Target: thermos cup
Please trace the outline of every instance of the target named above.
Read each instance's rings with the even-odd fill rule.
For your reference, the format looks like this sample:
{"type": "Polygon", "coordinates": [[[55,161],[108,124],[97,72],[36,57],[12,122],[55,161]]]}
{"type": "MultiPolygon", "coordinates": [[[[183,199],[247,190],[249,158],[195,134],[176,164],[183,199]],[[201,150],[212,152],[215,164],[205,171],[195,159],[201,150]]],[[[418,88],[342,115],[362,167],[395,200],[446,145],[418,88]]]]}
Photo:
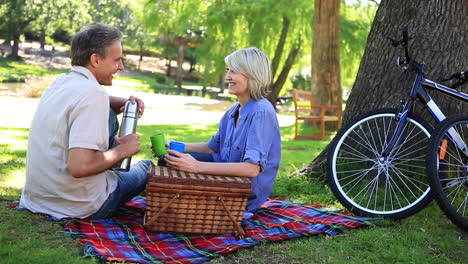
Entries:
{"type": "Polygon", "coordinates": [[[156,133],[150,137],[150,139],[155,157],[160,157],[166,154],[167,153],[166,148],[165,142],[165,138],[163,133],[156,133]]]}
{"type": "MultiPolygon", "coordinates": [[[[133,103],[131,101],[127,101],[125,105],[120,129],[119,133],[119,137],[122,137],[136,132],[136,129],[138,117],[138,104],[137,102],[133,103]]],[[[117,170],[124,171],[128,171],[130,168],[131,161],[131,157],[129,157],[122,160],[119,167],[118,166],[117,170]]]]}

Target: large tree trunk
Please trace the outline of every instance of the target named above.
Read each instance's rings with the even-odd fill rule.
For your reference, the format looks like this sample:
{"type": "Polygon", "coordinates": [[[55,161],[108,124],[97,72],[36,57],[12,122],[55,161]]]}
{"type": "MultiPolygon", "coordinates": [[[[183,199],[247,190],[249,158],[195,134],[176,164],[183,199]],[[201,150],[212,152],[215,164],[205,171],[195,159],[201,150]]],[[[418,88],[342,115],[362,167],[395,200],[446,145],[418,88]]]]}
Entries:
{"type": "MultiPolygon", "coordinates": [[[[378,108],[389,107],[398,107],[400,100],[408,95],[412,84],[412,74],[404,74],[395,63],[397,56],[404,55],[401,49],[393,48],[387,38],[401,39],[401,25],[408,25],[410,35],[415,35],[415,39],[410,41],[410,55],[418,61],[426,63],[426,73],[428,78],[436,81],[457,71],[467,70],[468,50],[466,46],[468,35],[468,24],[464,23],[468,14],[468,0],[416,0],[412,1],[402,0],[383,0],[379,7],[371,29],[363,58],[354,84],[344,112],[343,124],[347,123],[359,114],[378,108]]],[[[431,93],[432,97],[447,115],[467,112],[467,105],[451,98],[437,93],[431,93]]],[[[301,172],[311,175],[324,175],[328,148],[305,168],[301,172]]],[[[421,106],[417,105],[415,111],[430,119],[421,106]]]]}
{"type": "Polygon", "coordinates": [[[342,93],[340,73],[339,28],[339,14],[340,0],[315,0],[313,24],[312,59],[312,89],[316,94],[316,104],[322,104],[341,105],[342,99],[342,93]]]}

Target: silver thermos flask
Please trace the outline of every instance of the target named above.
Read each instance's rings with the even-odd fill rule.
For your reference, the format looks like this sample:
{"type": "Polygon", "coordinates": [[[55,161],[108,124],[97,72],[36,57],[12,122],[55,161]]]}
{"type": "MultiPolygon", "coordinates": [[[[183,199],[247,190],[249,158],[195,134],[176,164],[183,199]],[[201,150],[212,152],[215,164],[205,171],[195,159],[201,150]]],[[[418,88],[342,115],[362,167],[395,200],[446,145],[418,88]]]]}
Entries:
{"type": "MultiPolygon", "coordinates": [[[[138,104],[137,102],[133,103],[131,101],[127,101],[125,105],[120,129],[119,133],[119,137],[122,137],[136,132],[136,129],[138,117],[138,104]]],[[[117,169],[120,171],[128,171],[130,168],[131,161],[131,157],[128,157],[123,159],[117,169]]]]}

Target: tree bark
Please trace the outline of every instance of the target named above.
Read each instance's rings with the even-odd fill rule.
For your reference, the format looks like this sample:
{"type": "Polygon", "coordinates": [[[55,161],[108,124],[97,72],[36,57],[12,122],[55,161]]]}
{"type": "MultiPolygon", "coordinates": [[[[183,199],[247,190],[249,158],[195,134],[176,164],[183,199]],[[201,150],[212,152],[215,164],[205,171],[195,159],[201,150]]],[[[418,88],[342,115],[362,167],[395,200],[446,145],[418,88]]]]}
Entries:
{"type": "Polygon", "coordinates": [[[45,28],[43,28],[41,29],[40,42],[40,48],[41,50],[45,50],[45,41],[46,35],[45,28]]]}
{"type": "Polygon", "coordinates": [[[171,73],[172,61],[172,59],[168,58],[166,58],[166,65],[167,67],[166,72],[166,76],[169,77],[170,77],[171,73]]]}
{"type": "Polygon", "coordinates": [[[283,25],[279,41],[278,42],[273,59],[271,64],[272,72],[272,78],[274,78],[276,74],[277,69],[279,65],[279,62],[283,53],[284,47],[289,29],[290,22],[288,18],[289,17],[283,16],[283,25]]]}
{"type": "Polygon", "coordinates": [[[339,31],[339,14],[340,0],[315,0],[313,24],[312,57],[312,68],[311,72],[312,80],[312,90],[316,95],[316,103],[326,105],[341,105],[342,99],[342,93],[340,71],[339,31]]]}
{"type": "Polygon", "coordinates": [[[297,45],[291,49],[283,67],[283,68],[275,82],[273,84],[271,88],[271,92],[267,95],[267,98],[276,110],[276,103],[278,96],[278,95],[286,80],[293,65],[300,50],[300,40],[297,45]]]}
{"type": "Polygon", "coordinates": [[[13,34],[13,45],[11,51],[11,55],[9,56],[13,59],[18,60],[20,59],[19,53],[19,49],[20,35],[18,34],[13,34]]]}
{"type": "Polygon", "coordinates": [[[177,66],[178,64],[176,75],[176,84],[178,88],[178,94],[181,94],[182,92],[182,87],[183,71],[183,67],[182,69],[184,58],[185,43],[180,43],[179,46],[178,51],[177,66]]]}
{"type": "MultiPolygon", "coordinates": [[[[408,25],[410,35],[415,35],[415,39],[410,41],[410,56],[419,62],[425,62],[425,69],[427,78],[437,81],[455,72],[468,69],[468,50],[466,46],[468,35],[468,24],[464,22],[468,14],[468,0],[416,0],[412,1],[400,0],[383,0],[379,6],[371,29],[363,58],[343,115],[343,124],[347,123],[360,114],[374,109],[386,107],[399,107],[401,99],[408,96],[412,83],[414,75],[403,73],[395,63],[397,56],[404,56],[402,50],[392,47],[388,38],[401,39],[401,25],[408,25]]],[[[467,105],[440,93],[430,92],[430,94],[447,116],[467,112],[467,105]]],[[[328,146],[319,156],[306,167],[301,170],[304,174],[324,176],[326,168],[326,155],[328,151],[328,146]]],[[[414,111],[428,120],[432,120],[421,105],[417,104],[414,111]]]]}
{"type": "Polygon", "coordinates": [[[93,22],[101,22],[101,4],[100,0],[95,0],[95,11],[96,13],[95,17],[95,21],[93,22]]]}

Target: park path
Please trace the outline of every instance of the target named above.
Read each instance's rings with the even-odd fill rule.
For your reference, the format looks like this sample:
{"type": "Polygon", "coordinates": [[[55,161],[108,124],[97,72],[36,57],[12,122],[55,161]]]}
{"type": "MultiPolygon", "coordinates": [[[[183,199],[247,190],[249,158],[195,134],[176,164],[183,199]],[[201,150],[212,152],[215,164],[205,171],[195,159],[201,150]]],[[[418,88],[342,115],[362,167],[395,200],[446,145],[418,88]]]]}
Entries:
{"type": "MultiPolygon", "coordinates": [[[[132,95],[142,98],[145,103],[145,113],[138,122],[141,125],[168,124],[207,124],[218,123],[225,111],[233,105],[233,102],[192,96],[165,95],[142,92],[130,89],[125,81],[115,80],[113,86],[106,88],[110,95],[125,97],[132,95]]],[[[11,96],[0,96],[0,127],[23,128],[29,128],[32,119],[38,103],[40,99],[11,96]]],[[[278,114],[278,118],[281,126],[289,126],[294,124],[294,116],[278,114]]]]}
{"type": "MultiPolygon", "coordinates": [[[[207,124],[218,123],[225,111],[233,105],[233,102],[221,100],[210,99],[193,96],[188,96],[166,95],[142,92],[131,88],[140,84],[127,81],[114,79],[113,85],[109,87],[105,87],[110,95],[119,96],[127,98],[132,95],[142,98],[145,103],[145,113],[137,123],[143,125],[166,124],[207,124]]],[[[38,103],[39,99],[14,96],[3,96],[0,92],[0,127],[23,128],[29,128],[31,122],[38,103]]],[[[70,62],[63,47],[56,47],[54,53],[51,46],[46,46],[45,52],[39,49],[39,44],[35,42],[30,43],[23,43],[20,47],[20,54],[26,62],[32,64],[47,68],[64,69],[68,69],[70,62]]],[[[145,58],[145,63],[141,65],[151,69],[157,69],[163,71],[159,68],[164,64],[154,58],[145,58]]],[[[294,115],[280,115],[278,117],[280,126],[289,126],[294,124],[294,115]]],[[[131,70],[126,70],[118,75],[130,75],[139,73],[131,70]]],[[[135,61],[136,56],[126,56],[127,62],[135,61]]],[[[7,89],[0,84],[0,91],[7,89]]],[[[8,47],[2,46],[5,50],[8,47]]]]}

